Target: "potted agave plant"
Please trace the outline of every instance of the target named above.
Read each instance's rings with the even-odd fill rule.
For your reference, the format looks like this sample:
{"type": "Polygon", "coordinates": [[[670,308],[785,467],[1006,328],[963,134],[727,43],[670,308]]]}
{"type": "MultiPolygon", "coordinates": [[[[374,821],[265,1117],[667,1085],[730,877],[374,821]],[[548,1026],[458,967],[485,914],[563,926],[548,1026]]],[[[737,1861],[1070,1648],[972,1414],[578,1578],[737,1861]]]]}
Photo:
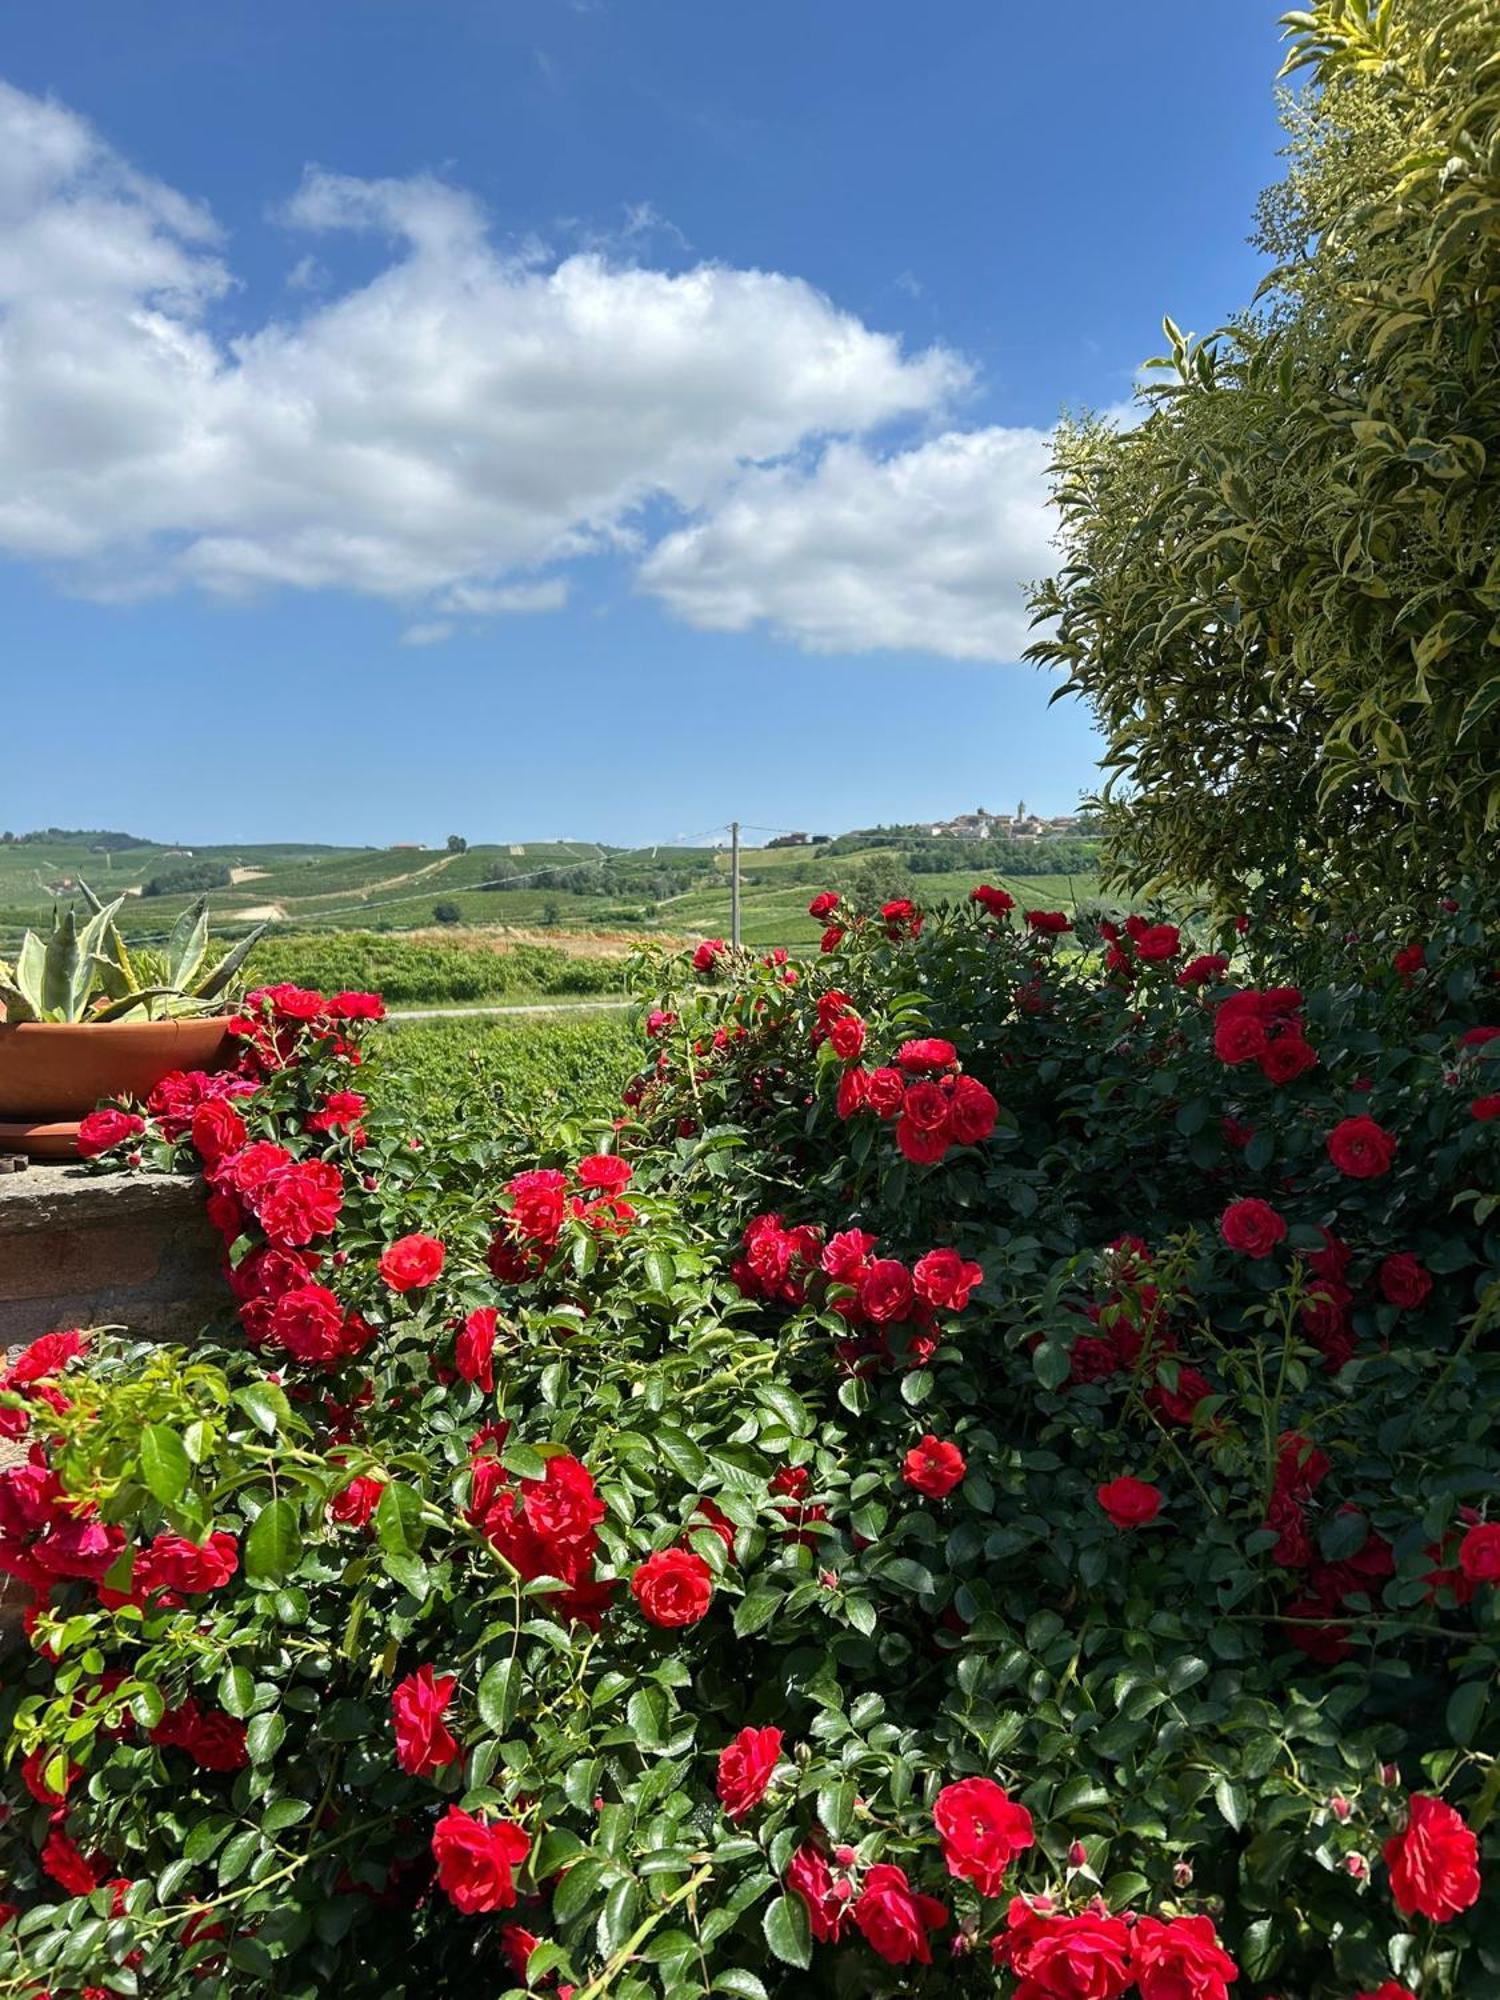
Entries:
{"type": "Polygon", "coordinates": [[[213,1069],[222,1065],[230,1048],[227,1025],[237,974],[264,926],[241,939],[209,967],[206,902],[200,898],[181,913],[164,947],[127,946],[115,922],[123,897],[107,905],[80,883],[91,912],[81,926],[73,908],[54,909],[50,937],[27,931],[14,965],[0,959],[0,1147],[52,1158],[75,1156],[78,1122],[104,1098],[145,1097],[166,1074],[181,1068],[213,1069]]]}

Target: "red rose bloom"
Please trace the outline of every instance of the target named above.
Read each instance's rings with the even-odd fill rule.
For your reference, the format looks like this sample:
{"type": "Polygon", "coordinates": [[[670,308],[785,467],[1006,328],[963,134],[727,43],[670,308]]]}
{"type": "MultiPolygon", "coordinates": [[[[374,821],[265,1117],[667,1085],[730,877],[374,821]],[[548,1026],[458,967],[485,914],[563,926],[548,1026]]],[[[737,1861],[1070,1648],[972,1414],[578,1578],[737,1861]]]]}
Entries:
{"type": "Polygon", "coordinates": [[[96,1157],[145,1131],[145,1121],[136,1114],[113,1109],[104,1109],[87,1114],[80,1122],[76,1142],[79,1157],[86,1159],[96,1157]]]}
{"type": "Polygon", "coordinates": [[[975,1146],[991,1135],[998,1119],[999,1107],[991,1092],[976,1078],[963,1074],[955,1080],[949,1101],[948,1130],[953,1142],[975,1146]]]}
{"type": "Polygon", "coordinates": [[[863,1890],[852,1909],[853,1921],[874,1950],[890,1964],[932,1963],[928,1933],[945,1925],[949,1914],[941,1902],[912,1890],[905,1872],[894,1865],[881,1863],[868,1868],[863,1890]]]}
{"type": "Polygon", "coordinates": [[[1001,1786],[988,1778],[973,1777],[948,1785],[940,1791],[933,1805],[933,1818],[950,1876],[973,1883],[983,1897],[999,1895],[1006,1869],[1015,1856],[1035,1844],[1031,1813],[1010,1798],[1001,1786]]]}
{"type": "Polygon", "coordinates": [[[849,1918],[849,1885],[846,1877],[836,1880],[823,1853],[812,1845],[804,1845],[794,1852],[786,1869],[785,1886],[789,1892],[797,1895],[807,1909],[813,1938],[819,1942],[837,1942],[849,1918]]]}
{"type": "Polygon", "coordinates": [[[1415,1309],[1424,1304],[1431,1293],[1433,1282],[1431,1275],[1412,1253],[1400,1252],[1384,1258],[1376,1276],[1386,1302],[1404,1309],[1415,1309]]]}
{"type": "Polygon", "coordinates": [[[1179,927],[1165,923],[1142,926],[1134,935],[1134,943],[1137,956],[1144,962],[1165,962],[1176,956],[1182,947],[1179,927]]]}
{"type": "Polygon", "coordinates": [[[633,1169],[617,1155],[593,1154],[579,1161],[577,1176],[581,1184],[611,1194],[619,1194],[632,1178],[633,1169]]]}
{"type": "Polygon", "coordinates": [[[329,1502],[330,1517],[341,1524],[362,1527],[368,1525],[386,1483],[369,1476],[357,1476],[339,1491],[329,1502]]]}
{"type": "Polygon", "coordinates": [[[457,1684],[455,1676],[436,1677],[432,1665],[425,1665],[396,1685],[392,1695],[392,1710],[398,1765],[410,1776],[428,1776],[456,1760],[460,1748],[442,1720],[457,1684]]]}
{"type": "Polygon", "coordinates": [[[629,1587],[647,1621],[662,1628],[678,1628],[696,1624],[707,1614],[713,1596],[712,1573],[706,1561],[695,1552],[677,1546],[658,1551],[635,1570],[629,1587]]]}
{"type": "Polygon", "coordinates": [[[964,1260],[955,1249],[938,1248],[925,1253],[912,1268],[912,1284],[917,1296],[937,1309],[958,1312],[966,1307],[972,1290],[983,1281],[984,1272],[978,1264],[964,1260]]]}
{"type": "Polygon", "coordinates": [[[1247,1198],[1231,1203],[1220,1218],[1220,1234],[1228,1247],[1257,1259],[1266,1257],[1287,1236],[1287,1226],[1283,1217],[1266,1202],[1257,1198],[1247,1198]]]}
{"type": "Polygon", "coordinates": [[[1126,1475],[1096,1487],[1096,1497],[1105,1514],[1117,1529],[1128,1530],[1149,1524],[1158,1517],[1162,1502],[1162,1493],[1151,1483],[1126,1475]]]}
{"type": "Polygon", "coordinates": [[[1278,1035],[1267,1044],[1259,1059],[1262,1072],[1273,1083],[1283,1086],[1317,1065],[1319,1059],[1316,1052],[1299,1032],[1286,1032],[1278,1035]]]}
{"type": "Polygon", "coordinates": [[[868,1098],[869,1074],[856,1065],[845,1069],[839,1080],[836,1101],[837,1114],[841,1120],[848,1120],[867,1107],[868,1098]]]}
{"type": "Polygon", "coordinates": [[[986,884],[974,888],[970,893],[970,900],[979,905],[990,915],[999,919],[1015,908],[1015,898],[1002,889],[986,884]]]}
{"type": "Polygon", "coordinates": [[[233,1533],[215,1530],[202,1545],[172,1534],[159,1534],[150,1545],[135,1558],[132,1575],[133,1590],[138,1595],[158,1588],[189,1594],[204,1594],[225,1586],[238,1569],[238,1543],[233,1533]]]}
{"type": "Polygon", "coordinates": [[[492,1393],[494,1387],[493,1356],[498,1318],[495,1307],[477,1308],[468,1314],[455,1344],[454,1367],[461,1378],[479,1387],[486,1394],[492,1393]]]}
{"type": "Polygon", "coordinates": [[[866,1089],[866,1098],[870,1108],[877,1112],[880,1117],[887,1119],[900,1116],[905,1096],[905,1083],[900,1070],[890,1066],[883,1066],[870,1073],[866,1089]]]}
{"type": "Polygon", "coordinates": [[[1475,1098],[1470,1105],[1470,1112],[1473,1119],[1480,1122],[1490,1122],[1500,1118],[1500,1093],[1494,1093],[1475,1098]]]}
{"type": "Polygon", "coordinates": [[[309,1160],[285,1165],[252,1193],[250,1199],[269,1240],[279,1247],[294,1247],[308,1243],[314,1237],[333,1229],[343,1203],[343,1180],[338,1168],[329,1162],[309,1160]]]}
{"type": "Polygon", "coordinates": [[[512,1872],[526,1859],[531,1840],[520,1825],[505,1821],[489,1822],[450,1805],[432,1833],[431,1844],[439,1884],[455,1907],[465,1915],[482,1914],[513,1906],[518,1899],[512,1872]]]}
{"type": "Polygon", "coordinates": [[[931,1500],[944,1498],[962,1481],[966,1473],[966,1461],[958,1446],[927,1433],[917,1446],[908,1451],[903,1462],[904,1482],[931,1500]]]}
{"type": "Polygon", "coordinates": [[[808,914],[814,921],[821,922],[837,908],[840,899],[836,891],[824,891],[815,896],[808,905],[808,914]]]}
{"type": "Polygon", "coordinates": [[[935,1073],[949,1068],[957,1061],[957,1050],[951,1042],[934,1036],[906,1041],[897,1052],[896,1064],[909,1074],[935,1073]]]}
{"type": "Polygon", "coordinates": [[[718,1795],[728,1817],[735,1822],[742,1820],[764,1797],[781,1753],[783,1733],[775,1727],[747,1728],[741,1730],[721,1752],[718,1762],[716,1786],[718,1795]]]}
{"type": "Polygon", "coordinates": [[[1459,1549],[1459,1564],[1463,1574],[1471,1583],[1500,1583],[1500,1523],[1481,1523],[1468,1528],[1459,1549]]]}
{"type": "Polygon", "coordinates": [[[1369,1116],[1361,1115],[1344,1119],[1329,1133],[1326,1144],[1329,1159],[1338,1170],[1347,1176],[1361,1179],[1379,1177],[1390,1169],[1397,1150],[1397,1139],[1369,1116]]]}
{"type": "Polygon", "coordinates": [[[1045,935],[1058,935],[1071,931],[1073,927],[1065,913],[1039,910],[1029,910],[1024,913],[1026,924],[1034,932],[1045,935]]]}
{"type": "Polygon", "coordinates": [[[1141,2000],[1228,2000],[1228,1986],[1238,1978],[1238,1966],[1219,1946],[1213,1922],[1205,1916],[1191,1916],[1164,1922],[1148,1917],[1139,1918],[1132,1936],[1133,1962],[1141,2000]]]}
{"type": "Polygon", "coordinates": [[[380,1276],[391,1290],[401,1294],[430,1286],[442,1271],[445,1258],[445,1247],[441,1241],[419,1232],[400,1237],[384,1250],[379,1261],[380,1276]]]}
{"type": "Polygon", "coordinates": [[[727,949],[724,940],[720,939],[704,940],[699,944],[692,956],[692,968],[701,974],[707,974],[714,971],[727,949]]]}
{"type": "Polygon", "coordinates": [[[1034,1908],[1024,1897],[1013,1897],[1008,1910],[1006,1932],[995,1938],[992,1949],[995,1962],[1011,1971],[1019,1981],[1013,2000],[1121,2000],[1133,1984],[1129,1927],[1124,1919],[1092,1910],[1072,1916],[1034,1908]]]}
{"type": "Polygon", "coordinates": [[[1386,1841],[1383,1851],[1396,1907],[1404,1915],[1420,1914],[1439,1924],[1449,1922],[1477,1900],[1480,1889],[1477,1838],[1456,1810],[1438,1797],[1418,1794],[1409,1798],[1406,1828],[1386,1841]]]}
{"type": "Polygon", "coordinates": [[[828,1030],[828,1039],[836,1054],[846,1063],[857,1062],[863,1051],[866,1040],[866,1029],[863,1021],[857,1014],[847,1013],[834,1020],[828,1030]]]}
{"type": "Polygon", "coordinates": [[[857,1281],[857,1299],[861,1314],[879,1326],[902,1321],[909,1313],[914,1295],[911,1273],[897,1259],[881,1258],[870,1262],[860,1274],[857,1281]]]}
{"type": "Polygon", "coordinates": [[[1385,1981],[1377,1990],[1354,1996],[1354,2000],[1418,2000],[1418,1996],[1408,1988],[1395,1981],[1385,1981]]]}
{"type": "Polygon", "coordinates": [[[69,1897],[89,1895],[99,1886],[101,1876],[98,1867],[85,1857],[60,1826],[54,1825],[40,1853],[40,1862],[43,1869],[69,1897]]]}
{"type": "Polygon", "coordinates": [[[212,1166],[225,1156],[238,1150],[245,1144],[248,1136],[247,1128],[229,1100],[217,1098],[200,1103],[193,1111],[190,1128],[191,1143],[206,1164],[212,1166]]]}

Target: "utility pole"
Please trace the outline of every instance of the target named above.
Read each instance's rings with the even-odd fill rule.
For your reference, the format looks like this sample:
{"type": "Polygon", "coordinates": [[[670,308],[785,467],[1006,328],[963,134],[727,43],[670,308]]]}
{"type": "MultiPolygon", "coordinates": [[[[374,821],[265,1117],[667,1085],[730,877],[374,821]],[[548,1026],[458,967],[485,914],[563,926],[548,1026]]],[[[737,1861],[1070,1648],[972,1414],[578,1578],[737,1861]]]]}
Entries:
{"type": "Polygon", "coordinates": [[[734,948],[739,948],[741,927],[740,914],[740,825],[738,821],[731,823],[731,943],[734,948]]]}

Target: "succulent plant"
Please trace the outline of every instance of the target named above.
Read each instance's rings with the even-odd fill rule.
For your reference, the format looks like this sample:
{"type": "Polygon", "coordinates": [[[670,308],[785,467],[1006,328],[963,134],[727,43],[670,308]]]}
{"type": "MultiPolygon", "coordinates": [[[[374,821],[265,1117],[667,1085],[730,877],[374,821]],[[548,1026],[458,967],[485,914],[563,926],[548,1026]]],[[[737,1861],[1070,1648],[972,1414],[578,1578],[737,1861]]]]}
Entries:
{"type": "Polygon", "coordinates": [[[207,901],[201,897],[182,911],[164,947],[128,950],[115,921],[124,897],[105,905],[83,882],[78,884],[92,912],[80,928],[74,909],[54,907],[51,934],[44,940],[28,929],[13,965],[0,958],[0,1004],[6,1024],[112,1022],[138,1015],[150,1019],[210,1012],[222,1005],[236,975],[265,926],[260,926],[236,943],[208,971],[203,970],[208,948],[207,901]]]}

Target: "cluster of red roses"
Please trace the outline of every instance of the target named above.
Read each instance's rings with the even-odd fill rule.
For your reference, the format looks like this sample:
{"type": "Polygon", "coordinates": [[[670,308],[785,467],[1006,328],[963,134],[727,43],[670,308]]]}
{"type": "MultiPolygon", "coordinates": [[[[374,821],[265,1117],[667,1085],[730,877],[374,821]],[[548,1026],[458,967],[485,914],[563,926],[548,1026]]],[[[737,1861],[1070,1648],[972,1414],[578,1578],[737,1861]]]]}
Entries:
{"type": "Polygon", "coordinates": [[[245,1044],[248,1068],[268,1076],[300,1060],[306,1037],[325,1045],[326,1052],[359,1063],[361,1052],[345,1031],[352,1025],[384,1019],[384,1002],[378,994],[347,990],[329,996],[285,982],[247,993],[240,1013],[230,1020],[230,1030],[245,1044]]]}
{"type": "Polygon", "coordinates": [[[553,1577],[566,1587],[557,1602],[562,1614],[596,1629],[616,1586],[594,1578],[598,1546],[597,1528],[606,1511],[590,1473],[580,1460],[564,1451],[548,1455],[541,1478],[516,1478],[500,1463],[510,1426],[504,1423],[483,1426],[470,1443],[470,1490],[465,1517],[524,1581],[553,1577]]]}
{"type": "MultiPolygon", "coordinates": [[[[858,911],[839,916],[841,899],[836,891],[824,891],[815,896],[808,905],[808,914],[816,921],[826,925],[820,940],[820,950],[826,955],[836,951],[851,928],[862,930],[869,920],[858,911]]],[[[879,914],[885,937],[892,942],[920,937],[925,921],[925,913],[908,898],[895,898],[882,904],[879,914]]]]}
{"type": "Polygon", "coordinates": [[[1213,1039],[1216,1056],[1229,1067],[1255,1062],[1267,1079],[1279,1085],[1288,1083],[1318,1064],[1317,1054],[1305,1037],[1301,1012],[1303,997],[1298,988],[1259,990],[1246,989],[1227,996],[1216,1004],[1213,1039]]]}
{"type": "Polygon", "coordinates": [[[1008,1906],[1005,1930],[992,1941],[993,1959],[1019,1981],[1012,2000],[1057,2000],[1057,1996],[1087,1996],[1087,2000],[1119,2000],[1133,1991],[1144,2000],[1226,2000],[1229,1985],[1238,1979],[1238,1965],[1220,1946],[1212,1919],[1203,1915],[1164,1920],[1132,1913],[1112,1914],[1101,1898],[1075,1914],[1061,1911],[1049,1896],[1014,1897],[1008,1906]]]}
{"type": "Polygon", "coordinates": [[[573,1182],[561,1170],[546,1168],[528,1170],[512,1178],[505,1187],[506,1203],[487,1252],[491,1273],[503,1283],[524,1283],[546,1271],[559,1245],[565,1221],[579,1221],[600,1236],[624,1235],[636,1218],[636,1210],[622,1196],[633,1175],[629,1164],[614,1154],[595,1154],[578,1161],[573,1182]]]}
{"type": "Polygon", "coordinates": [[[819,997],[816,1036],[825,1036],[846,1066],[837,1094],[837,1114],[845,1121],[867,1110],[896,1125],[896,1141],[904,1157],[916,1164],[936,1164],[953,1145],[978,1145],[994,1131],[1000,1107],[981,1081],[960,1071],[958,1053],[951,1042],[935,1037],[913,1038],[900,1046],[892,1063],[867,1071],[859,1062],[865,1046],[865,1026],[845,994],[833,990],[819,997]]]}
{"type": "Polygon", "coordinates": [[[1111,920],[1102,920],[1098,928],[1107,946],[1104,962],[1106,976],[1128,984],[1133,981],[1141,964],[1169,964],[1181,952],[1181,933],[1177,926],[1167,923],[1152,923],[1140,915],[1132,914],[1119,926],[1111,920]]]}
{"type": "Polygon", "coordinates": [[[1191,1427],[1197,1405],[1213,1392],[1213,1385],[1200,1371],[1177,1360],[1177,1339],[1169,1323],[1168,1303],[1157,1283],[1151,1252],[1140,1238],[1124,1235],[1101,1252],[1102,1273],[1108,1285],[1104,1297],[1084,1305],[1084,1314],[1099,1331],[1076,1338],[1071,1346],[1069,1379],[1075,1384],[1104,1382],[1119,1374],[1135,1376],[1149,1365],[1152,1385],[1147,1393],[1148,1404],[1161,1418],[1179,1427],[1191,1427]]]}

